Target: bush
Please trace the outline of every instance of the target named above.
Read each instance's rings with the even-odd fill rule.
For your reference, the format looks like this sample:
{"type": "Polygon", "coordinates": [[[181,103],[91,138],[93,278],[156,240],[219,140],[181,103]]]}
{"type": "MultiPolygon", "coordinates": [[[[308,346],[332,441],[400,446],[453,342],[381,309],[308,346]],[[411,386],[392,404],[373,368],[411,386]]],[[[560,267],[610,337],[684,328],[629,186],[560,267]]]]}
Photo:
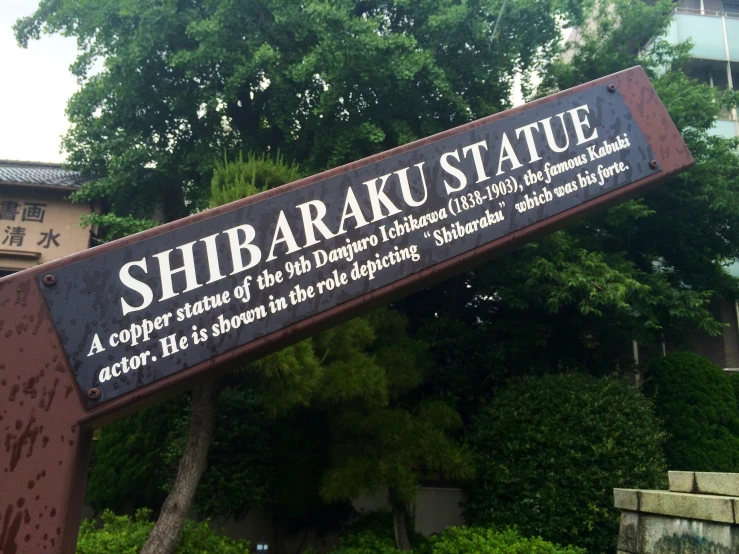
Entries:
{"type": "Polygon", "coordinates": [[[225,161],[217,165],[211,184],[211,207],[219,206],[250,196],[259,192],[295,181],[300,177],[297,164],[285,162],[284,157],[278,153],[274,160],[266,153],[259,156],[250,151],[245,162],[241,154],[238,160],[231,162],[225,161]]]}
{"type": "Polygon", "coordinates": [[[342,537],[340,548],[333,553],[336,554],[401,554],[401,551],[396,548],[393,540],[388,541],[386,538],[380,537],[368,531],[342,537]]]}
{"type": "MultiPolygon", "coordinates": [[[[574,547],[563,547],[555,545],[540,538],[523,538],[514,528],[500,532],[493,529],[460,527],[447,529],[442,534],[423,541],[414,547],[413,552],[420,554],[585,554],[584,550],[574,547]]],[[[403,554],[403,552],[395,548],[393,542],[368,530],[342,538],[342,547],[332,554],[403,554]]]]}
{"type": "Polygon", "coordinates": [[[443,534],[431,538],[428,548],[428,554],[585,554],[585,550],[574,547],[564,547],[556,545],[539,538],[522,538],[516,530],[510,529],[500,532],[491,529],[479,528],[462,528],[449,528],[443,534]]]}
{"type": "MultiPolygon", "coordinates": [[[[357,547],[359,543],[367,542],[369,536],[374,538],[379,546],[381,544],[395,548],[395,532],[392,512],[385,510],[376,510],[363,513],[349,524],[346,529],[341,535],[341,547],[357,547]]],[[[411,545],[414,549],[425,542],[425,537],[414,530],[414,522],[412,516],[409,512],[406,516],[406,526],[411,545]]]]}
{"type": "Polygon", "coordinates": [[[539,536],[558,543],[578,545],[593,553],[614,551],[619,525],[619,512],[613,508],[613,487],[657,488],[665,484],[665,465],[662,450],[664,434],[648,400],[616,379],[599,379],[579,374],[566,374],[513,380],[483,409],[473,425],[471,440],[476,455],[478,476],[469,491],[470,499],[465,508],[466,521],[472,525],[505,527],[515,525],[525,536],[539,536]]]}
{"type": "Polygon", "coordinates": [[[166,496],[164,483],[174,478],[177,468],[169,466],[164,459],[171,432],[176,428],[177,422],[186,418],[186,407],[185,398],[181,396],[167,402],[114,422],[101,429],[99,439],[94,444],[91,466],[86,493],[86,500],[93,509],[99,512],[107,508],[117,513],[131,513],[140,508],[159,509],[166,496]]]}
{"type": "MultiPolygon", "coordinates": [[[[94,520],[87,520],[82,523],[78,537],[77,554],[137,554],[143,546],[154,524],[150,521],[151,511],[146,509],[137,510],[134,518],[127,516],[118,516],[107,509],[102,516],[102,525],[98,526],[94,520]]],[[[186,519],[181,534],[181,539],[174,551],[175,554],[249,554],[249,543],[224,537],[213,530],[206,521],[198,523],[186,519]]]]}
{"type": "Polygon", "coordinates": [[[648,366],[644,388],[646,393],[653,399],[657,415],[664,420],[668,437],[665,449],[669,469],[676,470],[719,472],[735,472],[739,467],[739,418],[733,381],[719,367],[697,354],[685,352],[656,359],[648,366]]]}

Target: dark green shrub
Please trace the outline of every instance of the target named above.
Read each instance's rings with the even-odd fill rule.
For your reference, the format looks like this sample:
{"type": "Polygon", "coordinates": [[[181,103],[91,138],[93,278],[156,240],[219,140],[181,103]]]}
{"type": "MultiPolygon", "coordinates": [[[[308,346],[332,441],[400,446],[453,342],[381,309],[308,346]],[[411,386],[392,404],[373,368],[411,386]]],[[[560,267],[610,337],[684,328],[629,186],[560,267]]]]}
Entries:
{"type": "MultiPolygon", "coordinates": [[[[107,509],[102,516],[102,525],[98,526],[94,520],[87,520],[82,523],[78,537],[77,554],[138,554],[154,524],[150,520],[151,510],[142,509],[137,511],[134,518],[127,516],[118,516],[107,509]]],[[[181,539],[174,551],[175,554],[249,554],[249,542],[234,540],[220,535],[205,522],[197,523],[186,519],[181,534],[181,539]]]]}
{"type": "Polygon", "coordinates": [[[399,554],[402,552],[396,548],[394,539],[387,540],[387,538],[379,536],[369,531],[366,531],[342,537],[341,546],[338,550],[334,551],[334,554],[399,554]]]}
{"type": "MultiPolygon", "coordinates": [[[[352,521],[341,535],[341,541],[342,549],[360,547],[373,537],[377,544],[391,547],[395,553],[395,538],[392,512],[385,510],[376,510],[364,513],[352,521]]],[[[423,544],[426,540],[424,536],[414,531],[414,523],[412,517],[409,513],[406,522],[411,547],[416,548],[423,544]]]]}
{"type": "Polygon", "coordinates": [[[449,528],[440,535],[430,539],[427,554],[585,554],[585,550],[569,546],[565,547],[553,544],[538,537],[534,538],[525,538],[520,536],[516,530],[510,529],[500,532],[493,529],[459,527],[461,528],[449,528]]]}
{"type": "Polygon", "coordinates": [[[464,510],[469,525],[505,527],[515,525],[524,536],[541,536],[546,540],[583,547],[592,554],[614,551],[618,532],[619,512],[613,508],[613,487],[656,488],[663,485],[666,475],[662,447],[664,435],[648,400],[621,382],[611,378],[599,379],[579,374],[567,374],[514,380],[495,395],[473,424],[471,441],[476,454],[478,476],[469,490],[470,498],[464,510]]]}
{"type": "Polygon", "coordinates": [[[676,470],[734,472],[739,468],[739,418],[733,383],[720,368],[705,358],[693,353],[685,352],[671,355],[653,360],[648,367],[644,388],[646,394],[653,398],[656,413],[663,420],[668,437],[665,449],[669,469],[676,470]]]}
{"type": "MultiPolygon", "coordinates": [[[[514,528],[499,532],[493,529],[460,527],[446,529],[442,534],[423,541],[414,547],[413,552],[420,554],[585,554],[585,550],[575,547],[564,547],[556,545],[539,538],[523,538],[514,528]]],[[[404,552],[395,548],[393,540],[382,537],[370,531],[364,531],[342,539],[342,547],[331,554],[401,554],[404,552]]]]}
{"type": "Polygon", "coordinates": [[[180,420],[186,418],[186,405],[184,396],[172,400],[107,425],[100,430],[99,440],[95,441],[85,499],[94,510],[101,511],[107,508],[117,513],[132,513],[139,508],[159,509],[166,496],[165,483],[174,477],[177,468],[167,464],[165,455],[168,443],[168,438],[180,420]]]}
{"type": "MultiPolygon", "coordinates": [[[[254,392],[243,383],[223,389],[218,401],[212,442],[209,448],[207,467],[198,485],[192,508],[199,519],[222,516],[240,518],[251,508],[261,506],[264,498],[270,471],[269,424],[254,392]]],[[[167,441],[162,456],[171,478],[167,485],[167,490],[174,479],[180,459],[184,451],[189,427],[189,414],[186,413],[173,423],[174,428],[167,441]]]]}

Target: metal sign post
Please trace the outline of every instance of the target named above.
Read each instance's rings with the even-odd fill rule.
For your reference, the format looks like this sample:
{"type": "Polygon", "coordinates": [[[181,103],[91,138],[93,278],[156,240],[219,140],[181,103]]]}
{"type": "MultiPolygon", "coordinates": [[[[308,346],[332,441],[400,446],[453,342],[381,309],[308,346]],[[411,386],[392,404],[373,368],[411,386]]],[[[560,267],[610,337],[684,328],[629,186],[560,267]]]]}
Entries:
{"type": "Polygon", "coordinates": [[[201,382],[217,377],[244,359],[254,360],[341,321],[418,289],[565,225],[571,218],[629,199],[692,165],[694,161],[641,68],[633,68],[528,104],[282,187],[0,279],[0,437],[0,553],[73,553],[83,499],[92,429],[201,382]]]}

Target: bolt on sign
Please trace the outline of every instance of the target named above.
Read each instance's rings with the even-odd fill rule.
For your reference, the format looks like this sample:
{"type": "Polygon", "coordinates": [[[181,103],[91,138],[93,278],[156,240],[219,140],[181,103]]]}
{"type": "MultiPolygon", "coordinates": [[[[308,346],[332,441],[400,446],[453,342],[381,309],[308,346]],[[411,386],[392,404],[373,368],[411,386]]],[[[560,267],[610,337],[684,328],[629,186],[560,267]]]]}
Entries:
{"type": "Polygon", "coordinates": [[[692,158],[641,68],[634,68],[366,159],[41,266],[0,280],[0,351],[0,413],[4,436],[0,478],[0,552],[74,552],[92,429],[195,382],[218,376],[243,359],[253,360],[379,304],[401,296],[560,227],[575,216],[625,200],[692,165],[692,158]]]}

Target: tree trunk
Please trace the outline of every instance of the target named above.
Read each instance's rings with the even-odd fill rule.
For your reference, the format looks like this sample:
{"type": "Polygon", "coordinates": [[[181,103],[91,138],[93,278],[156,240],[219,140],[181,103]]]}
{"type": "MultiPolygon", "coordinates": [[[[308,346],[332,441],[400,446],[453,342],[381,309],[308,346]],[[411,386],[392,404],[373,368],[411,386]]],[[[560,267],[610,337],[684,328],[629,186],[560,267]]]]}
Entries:
{"type": "Polygon", "coordinates": [[[406,503],[399,500],[392,490],[390,492],[390,501],[392,508],[396,546],[399,550],[408,551],[412,548],[411,547],[406,523],[407,507],[406,503]]]}
{"type": "Polygon", "coordinates": [[[213,432],[217,401],[221,389],[214,380],[213,382],[194,388],[192,393],[190,421],[186,446],[178,468],[178,472],[173,485],[164,503],[159,517],[140,554],[171,554],[178,542],[181,528],[195,496],[196,488],[207,466],[207,455],[213,432]]]}

